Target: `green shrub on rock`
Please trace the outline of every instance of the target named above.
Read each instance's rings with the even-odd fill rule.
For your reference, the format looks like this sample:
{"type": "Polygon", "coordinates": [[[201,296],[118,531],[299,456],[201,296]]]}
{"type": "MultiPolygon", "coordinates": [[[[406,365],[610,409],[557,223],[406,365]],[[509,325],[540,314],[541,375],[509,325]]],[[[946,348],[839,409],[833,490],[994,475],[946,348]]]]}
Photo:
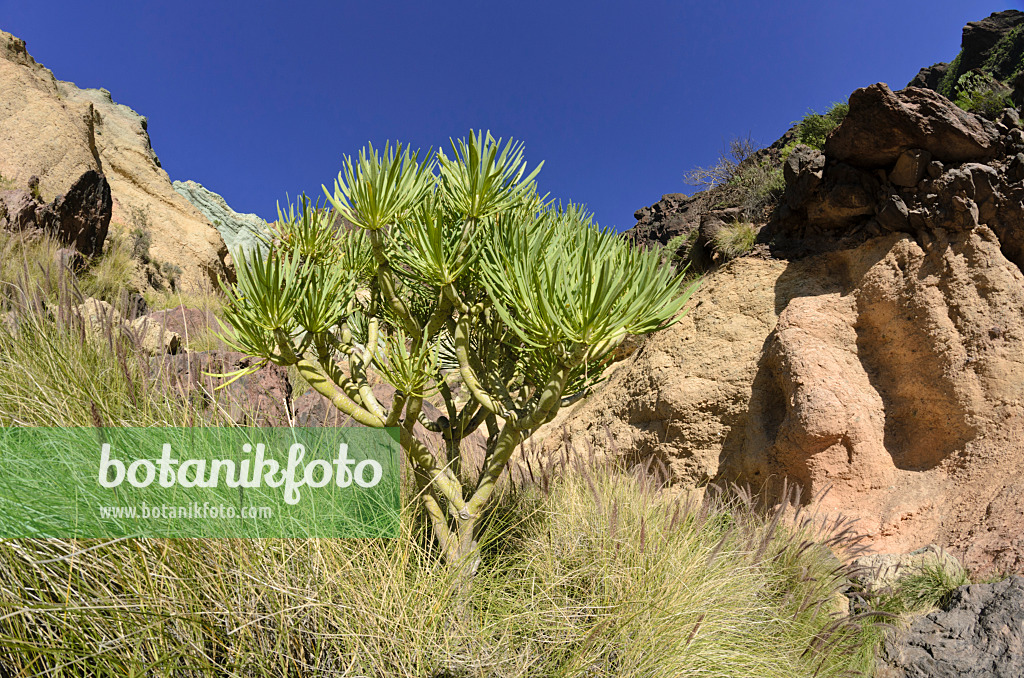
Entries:
{"type": "Polygon", "coordinates": [[[754,225],[748,222],[736,222],[727,225],[718,230],[714,235],[713,240],[714,249],[718,252],[727,260],[741,256],[752,250],[756,240],[758,230],[754,225]]]}
{"type": "Polygon", "coordinates": [[[1013,106],[1010,96],[1010,89],[987,74],[980,71],[972,71],[962,75],[957,82],[955,102],[960,108],[986,117],[993,118],[1006,108],[1013,106]]]}
{"type": "Polygon", "coordinates": [[[841,102],[836,102],[823,114],[819,114],[812,111],[797,123],[796,138],[796,143],[806,145],[819,150],[823,148],[828,135],[842,123],[849,111],[849,104],[841,102]]]}

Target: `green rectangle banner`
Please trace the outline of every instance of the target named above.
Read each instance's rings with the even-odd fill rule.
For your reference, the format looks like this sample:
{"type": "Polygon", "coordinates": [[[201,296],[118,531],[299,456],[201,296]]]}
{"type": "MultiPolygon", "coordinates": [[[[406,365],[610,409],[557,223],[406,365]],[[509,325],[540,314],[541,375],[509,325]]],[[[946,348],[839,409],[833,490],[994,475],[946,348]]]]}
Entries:
{"type": "Polygon", "coordinates": [[[0,428],[0,538],[239,537],[282,538],[333,537],[394,537],[398,536],[400,479],[398,429],[348,428],[10,428],[0,428]]]}

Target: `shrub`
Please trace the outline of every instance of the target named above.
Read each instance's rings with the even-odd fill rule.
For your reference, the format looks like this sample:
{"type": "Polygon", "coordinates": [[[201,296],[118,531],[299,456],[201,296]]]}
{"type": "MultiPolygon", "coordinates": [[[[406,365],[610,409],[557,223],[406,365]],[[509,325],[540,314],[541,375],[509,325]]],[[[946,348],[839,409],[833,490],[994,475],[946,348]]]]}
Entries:
{"type": "Polygon", "coordinates": [[[801,121],[797,122],[796,143],[803,144],[819,150],[823,148],[828,135],[842,123],[848,113],[849,107],[848,103],[836,102],[823,114],[812,112],[808,113],[801,121]]]}
{"type": "Polygon", "coordinates": [[[737,222],[723,227],[713,236],[715,250],[721,254],[725,260],[733,259],[749,252],[755,244],[758,230],[753,224],[746,222],[737,222]]]}
{"type": "Polygon", "coordinates": [[[980,71],[976,70],[962,75],[957,82],[955,102],[962,109],[988,117],[993,118],[1005,108],[1013,106],[1010,96],[1010,90],[991,76],[980,71]]]}
{"type": "Polygon", "coordinates": [[[730,206],[738,206],[742,208],[746,218],[753,220],[761,220],[764,210],[775,205],[786,188],[782,166],[774,160],[770,154],[763,157],[752,159],[746,163],[727,185],[730,190],[730,206]]]}
{"type": "Polygon", "coordinates": [[[684,174],[684,181],[688,184],[708,189],[727,184],[734,180],[742,163],[757,153],[758,145],[748,136],[746,137],[736,137],[731,140],[721,154],[716,164],[708,167],[698,167],[684,174]]]}
{"type": "Polygon", "coordinates": [[[227,341],[237,349],[260,358],[249,370],[268,362],[295,367],[302,378],[358,423],[371,427],[397,426],[436,540],[447,563],[472,565],[485,524],[482,520],[501,475],[519,444],[558,411],[564,400],[593,384],[612,352],[628,334],[646,334],[671,324],[689,295],[679,289],[680,277],[660,265],[657,254],[635,249],[611,230],[601,230],[579,206],[554,207],[538,198],[533,181],[540,167],[527,175],[521,144],[510,141],[504,146],[481,131],[453,144],[453,156],[420,157],[399,145],[379,153],[371,147],[346,160],[328,198],[336,211],[358,228],[341,230],[306,199],[280,213],[267,255],[236,253],[237,285],[229,290],[225,317],[233,328],[227,341]],[[466,438],[481,426],[488,432],[484,461],[478,470],[466,462],[466,438]],[[377,402],[367,376],[372,367],[397,390],[392,405],[377,402]],[[438,460],[414,434],[415,422],[443,435],[446,445],[438,460]],[[445,415],[432,420],[421,410],[424,398],[434,393],[444,400],[445,415]],[[469,397],[457,400],[453,384],[469,397]]]}
{"type": "Polygon", "coordinates": [[[152,237],[149,226],[148,216],[145,211],[139,208],[133,208],[131,218],[132,224],[128,235],[129,239],[131,256],[141,263],[147,264],[151,261],[150,250],[152,242],[152,237]]]}

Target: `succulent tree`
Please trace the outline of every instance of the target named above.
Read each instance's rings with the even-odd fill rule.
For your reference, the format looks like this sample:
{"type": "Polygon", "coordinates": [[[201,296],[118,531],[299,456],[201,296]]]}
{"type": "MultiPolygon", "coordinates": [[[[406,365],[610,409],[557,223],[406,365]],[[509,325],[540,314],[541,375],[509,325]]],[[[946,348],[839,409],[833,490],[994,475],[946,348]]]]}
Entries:
{"type": "Polygon", "coordinates": [[[227,311],[234,347],[262,359],[251,370],[267,362],[294,367],[310,386],[358,423],[372,427],[396,427],[439,546],[449,563],[463,563],[476,552],[482,516],[517,446],[554,415],[565,402],[593,384],[612,352],[627,335],[645,334],[672,324],[692,290],[681,290],[681,275],[659,263],[658,253],[637,250],[613,232],[600,229],[579,206],[557,207],[538,197],[534,183],[539,167],[528,173],[520,142],[504,144],[481,131],[452,144],[451,155],[413,153],[399,144],[379,152],[371,146],[345,161],[332,190],[323,187],[334,212],[314,208],[306,198],[280,214],[266,254],[236,255],[237,283],[230,290],[227,311]],[[464,442],[477,429],[487,434],[483,465],[465,465],[464,442]],[[392,402],[379,402],[369,384],[372,370],[397,389],[392,402]],[[416,422],[443,438],[445,449],[432,449],[415,435],[416,422]],[[425,398],[433,398],[445,414],[430,419],[422,408],[425,398]]]}

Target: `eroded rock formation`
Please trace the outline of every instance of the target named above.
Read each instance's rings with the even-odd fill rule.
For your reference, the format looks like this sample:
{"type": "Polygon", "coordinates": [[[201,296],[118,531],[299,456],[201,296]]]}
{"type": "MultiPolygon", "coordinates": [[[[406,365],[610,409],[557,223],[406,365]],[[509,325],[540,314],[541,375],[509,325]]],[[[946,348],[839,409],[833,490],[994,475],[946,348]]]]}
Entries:
{"type": "MultiPolygon", "coordinates": [[[[125,106],[115,103],[107,90],[78,89],[74,84],[60,81],[29,55],[23,41],[0,30],[0,164],[0,177],[17,187],[26,186],[31,176],[39,177],[38,189],[44,202],[70,193],[73,185],[88,171],[101,173],[109,184],[112,201],[112,222],[150,231],[152,242],[150,253],[153,259],[182,267],[178,289],[209,285],[226,272],[225,261],[227,250],[219,234],[199,211],[173,189],[150,144],[146,119],[125,106]]],[[[140,286],[145,284],[144,276],[140,276],[140,286]]]]}
{"type": "Polygon", "coordinates": [[[32,177],[29,181],[29,190],[14,190],[0,191],[0,228],[20,233],[46,233],[65,245],[71,246],[82,255],[93,256],[100,254],[107,235],[112,213],[111,190],[104,176],[93,170],[88,170],[73,184],[66,194],[57,196],[50,204],[44,204],[38,197],[38,177],[32,177]]]}
{"type": "Polygon", "coordinates": [[[765,232],[774,258],[734,260],[710,274],[680,323],[647,339],[596,394],[561,416],[542,434],[548,450],[563,444],[607,449],[631,462],[659,457],[681,485],[693,487],[710,480],[746,482],[772,496],[785,479],[802,484],[805,498],[830,490],[819,504],[857,518],[876,550],[907,551],[933,542],[948,548],[972,570],[1024,570],[1024,481],[1018,472],[1024,457],[1024,159],[1024,137],[1011,112],[994,122],[975,117],[930,90],[910,88],[896,93],[880,83],[853,94],[848,117],[827,141],[824,153],[798,146],[785,165],[786,193],[765,232]]]}

